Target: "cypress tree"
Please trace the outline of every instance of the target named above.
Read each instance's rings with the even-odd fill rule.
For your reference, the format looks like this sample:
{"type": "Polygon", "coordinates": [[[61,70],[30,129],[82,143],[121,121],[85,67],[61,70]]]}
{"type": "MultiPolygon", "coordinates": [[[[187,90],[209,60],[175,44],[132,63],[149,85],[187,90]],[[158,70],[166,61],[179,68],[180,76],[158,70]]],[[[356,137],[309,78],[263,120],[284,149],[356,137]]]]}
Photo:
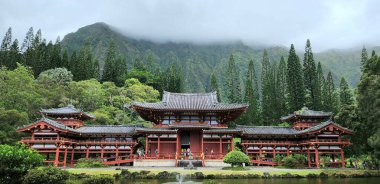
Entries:
{"type": "Polygon", "coordinates": [[[306,43],[303,63],[303,67],[304,81],[306,96],[307,97],[306,101],[306,105],[312,109],[318,110],[321,106],[320,104],[321,100],[321,92],[318,88],[319,84],[315,63],[313,56],[313,52],[312,52],[310,40],[308,39],[306,43]]]}
{"type": "Polygon", "coordinates": [[[227,96],[229,103],[237,103],[241,102],[242,98],[241,97],[241,89],[239,80],[239,76],[237,70],[235,62],[235,60],[232,54],[231,54],[228,62],[227,75],[227,87],[228,93],[227,91],[227,96]]]}
{"type": "Polygon", "coordinates": [[[12,29],[13,28],[9,27],[2,41],[2,43],[0,49],[0,66],[5,66],[9,67],[10,63],[9,52],[11,48],[12,44],[12,29]]]}
{"type": "Polygon", "coordinates": [[[212,73],[211,78],[211,82],[210,87],[211,85],[211,91],[215,91],[217,94],[217,98],[220,103],[221,98],[220,100],[220,95],[219,88],[216,76],[215,77],[215,73],[212,73]]]}
{"type": "Polygon", "coordinates": [[[353,97],[351,91],[347,82],[344,77],[342,77],[340,83],[339,95],[340,99],[340,105],[343,106],[348,105],[352,105],[353,101],[353,97]]]}
{"type": "Polygon", "coordinates": [[[15,39],[11,46],[9,54],[9,63],[8,67],[11,69],[15,69],[17,66],[16,62],[17,63],[22,63],[21,53],[20,53],[18,41],[19,40],[15,39]]]}
{"type": "Polygon", "coordinates": [[[335,88],[332,75],[330,71],[327,76],[327,78],[324,85],[324,102],[323,107],[324,105],[324,111],[330,112],[334,112],[335,114],[336,110],[337,100],[337,96],[335,92],[335,88]]]}
{"type": "Polygon", "coordinates": [[[294,46],[292,43],[291,46],[287,62],[287,77],[286,77],[289,96],[288,100],[289,108],[289,112],[293,112],[300,109],[304,106],[304,88],[301,70],[301,66],[300,61],[295,51],[294,46]]]}
{"type": "Polygon", "coordinates": [[[70,70],[69,63],[68,53],[67,48],[65,48],[62,56],[62,67],[67,68],[65,69],[70,70]]]}
{"type": "Polygon", "coordinates": [[[53,47],[51,62],[51,67],[49,68],[59,68],[63,67],[61,55],[61,48],[60,37],[57,37],[56,41],[53,47]]]}
{"type": "Polygon", "coordinates": [[[116,48],[115,43],[112,39],[109,45],[109,47],[107,51],[104,68],[102,79],[102,81],[109,81],[116,82],[117,80],[117,73],[115,68],[116,62],[116,48]]]}
{"type": "Polygon", "coordinates": [[[248,70],[246,78],[245,85],[244,102],[249,104],[249,106],[246,112],[246,113],[243,114],[239,120],[239,124],[254,125],[252,124],[257,125],[261,124],[260,122],[260,118],[258,102],[259,98],[256,98],[258,92],[257,89],[257,80],[253,60],[250,60],[248,68],[248,70]]]}
{"type": "Polygon", "coordinates": [[[69,62],[69,66],[68,69],[73,73],[77,72],[75,71],[77,67],[78,60],[76,51],[74,50],[72,54],[71,55],[69,62]]]}
{"type": "Polygon", "coordinates": [[[366,72],[366,71],[368,67],[367,65],[368,55],[367,51],[365,47],[362,48],[361,59],[361,68],[362,72],[366,72]]]}
{"type": "Polygon", "coordinates": [[[262,64],[262,71],[261,76],[262,86],[261,91],[262,89],[262,103],[261,101],[262,106],[261,119],[263,120],[263,124],[265,125],[269,125],[273,123],[276,116],[277,116],[277,112],[273,110],[277,108],[276,105],[277,101],[276,103],[275,76],[275,68],[274,66],[272,67],[269,60],[268,54],[266,50],[264,50],[262,64]]]}
{"type": "Polygon", "coordinates": [[[23,58],[23,64],[30,66],[31,66],[32,62],[31,62],[34,56],[34,51],[32,47],[32,45],[34,38],[34,34],[33,27],[30,27],[27,33],[26,32],[26,37],[25,37],[21,48],[21,52],[22,52],[24,57],[23,58]]]}
{"type": "Polygon", "coordinates": [[[287,102],[287,82],[286,78],[287,72],[287,68],[286,63],[283,56],[281,56],[280,62],[278,66],[277,72],[276,83],[276,88],[277,96],[276,94],[277,99],[278,107],[277,105],[278,113],[281,116],[287,115],[289,112],[288,113],[287,102]]]}

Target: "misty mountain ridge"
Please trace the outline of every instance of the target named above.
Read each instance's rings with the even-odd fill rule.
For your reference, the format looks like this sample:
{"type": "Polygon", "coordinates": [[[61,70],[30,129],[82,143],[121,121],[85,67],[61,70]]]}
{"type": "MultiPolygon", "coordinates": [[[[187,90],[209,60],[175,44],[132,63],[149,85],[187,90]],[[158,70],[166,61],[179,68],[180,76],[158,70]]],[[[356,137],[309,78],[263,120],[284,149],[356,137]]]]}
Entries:
{"type": "MultiPolygon", "coordinates": [[[[147,52],[153,52],[155,66],[164,70],[174,58],[183,69],[185,85],[185,91],[190,92],[204,92],[209,90],[210,75],[214,72],[223,91],[224,75],[226,71],[228,58],[232,54],[234,55],[237,67],[240,72],[241,83],[242,87],[250,58],[254,60],[257,77],[260,77],[261,62],[263,54],[263,50],[267,49],[271,62],[277,63],[283,55],[286,60],[290,48],[281,46],[267,46],[263,44],[253,45],[246,44],[241,41],[233,41],[204,44],[199,44],[187,42],[156,42],[143,39],[137,39],[121,33],[115,28],[104,23],[96,23],[78,29],[76,32],[67,34],[62,41],[62,48],[67,48],[70,54],[74,50],[79,50],[86,40],[89,40],[91,44],[94,58],[98,60],[102,69],[109,42],[113,39],[116,45],[118,53],[122,54],[126,58],[128,66],[131,67],[135,58],[144,58],[147,52]]],[[[361,48],[344,50],[332,49],[324,52],[314,53],[315,60],[322,63],[325,75],[331,70],[333,74],[336,85],[342,76],[346,78],[352,87],[358,84],[360,73],[360,68],[361,48]]],[[[298,50],[298,54],[301,60],[303,59],[303,51],[298,50]]],[[[380,47],[374,47],[376,51],[380,51],[380,47]]],[[[367,48],[369,52],[373,48],[367,48]]]]}

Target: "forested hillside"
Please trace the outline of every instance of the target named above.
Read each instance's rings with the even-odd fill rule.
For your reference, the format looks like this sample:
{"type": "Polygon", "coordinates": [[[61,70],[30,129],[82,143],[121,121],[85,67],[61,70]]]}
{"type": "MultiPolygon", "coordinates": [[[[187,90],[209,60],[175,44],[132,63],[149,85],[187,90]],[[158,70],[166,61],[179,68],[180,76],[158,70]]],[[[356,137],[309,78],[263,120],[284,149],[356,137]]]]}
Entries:
{"type": "MultiPolygon", "coordinates": [[[[174,59],[182,67],[185,84],[184,85],[185,91],[192,92],[202,92],[211,90],[209,85],[211,75],[214,71],[219,82],[223,82],[223,76],[222,74],[225,70],[230,53],[235,56],[237,67],[241,74],[246,73],[249,60],[252,58],[260,76],[261,71],[259,67],[263,53],[263,47],[250,47],[241,42],[236,42],[202,45],[187,43],[155,43],[150,41],[133,39],[120,33],[110,26],[104,23],[95,23],[95,24],[83,27],[74,33],[67,34],[62,41],[62,48],[67,48],[70,54],[74,50],[78,50],[84,44],[86,40],[90,41],[94,58],[99,60],[101,69],[103,67],[107,48],[111,38],[115,41],[117,52],[125,56],[129,69],[136,59],[144,60],[149,54],[153,54],[154,64],[164,70],[174,59]]],[[[342,77],[347,78],[348,82],[352,87],[358,84],[360,73],[360,48],[353,50],[331,50],[320,53],[315,53],[315,60],[321,62],[324,71],[332,71],[334,81],[338,81],[342,77]]],[[[289,48],[285,47],[270,47],[265,49],[267,49],[271,62],[279,63],[281,56],[287,57],[289,48]]],[[[296,48],[298,54],[302,55],[304,48],[296,48]]],[[[240,76],[241,83],[243,83],[243,76],[240,76]]],[[[374,51],[380,51],[378,47],[374,51]]]]}

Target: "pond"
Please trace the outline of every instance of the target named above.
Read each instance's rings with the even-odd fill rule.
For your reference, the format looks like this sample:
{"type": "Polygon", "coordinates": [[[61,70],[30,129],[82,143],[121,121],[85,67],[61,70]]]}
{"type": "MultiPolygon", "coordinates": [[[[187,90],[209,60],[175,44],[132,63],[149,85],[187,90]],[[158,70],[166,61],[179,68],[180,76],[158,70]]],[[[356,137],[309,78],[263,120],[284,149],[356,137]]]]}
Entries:
{"type": "MultiPolygon", "coordinates": [[[[300,179],[293,178],[289,179],[212,179],[218,184],[232,184],[230,183],[237,184],[380,184],[380,178],[373,177],[371,178],[339,178],[317,179],[308,179],[304,178],[300,179]]],[[[157,179],[150,179],[148,180],[141,179],[137,180],[124,180],[120,181],[120,184],[166,184],[174,184],[179,183],[172,179],[167,179],[163,180],[157,179]]],[[[181,184],[196,184],[207,183],[207,179],[203,180],[199,180],[193,179],[191,182],[185,179],[181,184]]]]}

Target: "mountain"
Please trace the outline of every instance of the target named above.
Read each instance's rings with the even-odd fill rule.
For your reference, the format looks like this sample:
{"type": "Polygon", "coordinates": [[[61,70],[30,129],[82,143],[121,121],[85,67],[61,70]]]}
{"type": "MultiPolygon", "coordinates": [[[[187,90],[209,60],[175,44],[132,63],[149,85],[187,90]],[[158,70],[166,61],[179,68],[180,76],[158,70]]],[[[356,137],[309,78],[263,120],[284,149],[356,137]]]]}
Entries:
{"type": "MultiPolygon", "coordinates": [[[[119,53],[126,57],[128,65],[131,66],[135,58],[144,59],[148,53],[153,53],[155,66],[164,70],[172,61],[176,61],[183,69],[186,92],[200,92],[209,91],[209,82],[212,71],[217,75],[219,86],[223,87],[223,82],[228,59],[231,53],[235,56],[236,63],[241,75],[241,80],[239,81],[242,85],[250,58],[254,60],[256,70],[258,70],[258,77],[260,76],[261,60],[263,54],[263,50],[267,49],[271,61],[278,62],[281,56],[287,57],[288,48],[284,47],[270,47],[264,48],[248,46],[241,42],[235,42],[208,44],[201,45],[190,43],[175,43],[171,42],[163,43],[156,43],[151,41],[129,37],[122,34],[112,27],[104,23],[97,23],[79,28],[76,32],[67,34],[62,41],[62,48],[67,48],[70,54],[74,50],[78,50],[84,44],[86,40],[90,41],[94,53],[94,57],[100,61],[100,66],[103,66],[106,52],[109,42],[113,39],[115,42],[119,53]]],[[[346,77],[351,86],[356,86],[359,80],[360,72],[360,58],[361,52],[359,48],[355,50],[331,50],[319,53],[315,53],[315,60],[321,62],[326,75],[328,71],[332,71],[337,84],[342,76],[346,77]]],[[[302,61],[303,52],[298,53],[302,61]]]]}

